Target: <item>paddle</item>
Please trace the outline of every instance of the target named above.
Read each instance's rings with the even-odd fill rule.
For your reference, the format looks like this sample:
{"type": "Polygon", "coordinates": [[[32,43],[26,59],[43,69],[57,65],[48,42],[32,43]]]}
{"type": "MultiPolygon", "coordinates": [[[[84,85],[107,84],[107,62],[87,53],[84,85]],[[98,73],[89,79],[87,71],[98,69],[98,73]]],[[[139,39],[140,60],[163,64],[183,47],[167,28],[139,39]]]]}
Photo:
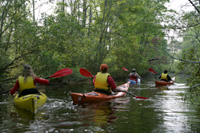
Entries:
{"type": "MultiPolygon", "coordinates": [[[[68,68],[64,68],[56,72],[52,75],[48,77],[44,78],[46,79],[51,78],[57,78],[69,75],[73,73],[72,69],[68,68]]],[[[0,95],[6,93],[10,91],[11,90],[6,90],[8,91],[1,92],[0,95]]]]}
{"type": "MultiPolygon", "coordinates": [[[[123,66],[123,70],[130,72],[129,70],[124,67],[123,66]]],[[[140,79],[145,82],[141,77],[140,79]]]]}
{"type": "Polygon", "coordinates": [[[80,68],[80,74],[86,77],[94,77],[89,71],[83,68],[80,68]]]}
{"type": "Polygon", "coordinates": [[[124,67],[123,66],[123,70],[130,72],[129,71],[129,70],[124,67]]]}
{"type": "Polygon", "coordinates": [[[51,78],[57,78],[69,75],[73,73],[72,69],[68,68],[64,68],[56,72],[52,75],[48,77],[44,78],[46,79],[51,78]]]}
{"type": "MultiPolygon", "coordinates": [[[[80,68],[80,74],[86,77],[94,77],[89,71],[83,68],[80,68]]],[[[138,96],[137,96],[129,92],[125,91],[121,91],[119,92],[124,92],[131,95],[136,98],[144,99],[148,99],[149,98],[138,96]]]]}
{"type": "Polygon", "coordinates": [[[150,73],[151,72],[155,74],[157,73],[157,72],[150,68],[148,69],[150,73]]]}
{"type": "Polygon", "coordinates": [[[148,98],[140,96],[137,96],[129,92],[125,91],[120,91],[123,92],[124,92],[130,95],[131,95],[136,98],[143,99],[148,99],[148,98]]]}

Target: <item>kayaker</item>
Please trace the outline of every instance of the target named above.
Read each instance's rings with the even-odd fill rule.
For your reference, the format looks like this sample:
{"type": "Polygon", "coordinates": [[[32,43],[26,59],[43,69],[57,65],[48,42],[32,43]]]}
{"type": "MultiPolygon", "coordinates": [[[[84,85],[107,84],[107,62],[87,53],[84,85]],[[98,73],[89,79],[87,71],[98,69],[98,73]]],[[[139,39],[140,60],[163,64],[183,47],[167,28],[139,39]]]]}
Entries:
{"type": "Polygon", "coordinates": [[[138,79],[141,79],[142,81],[142,79],[136,71],[135,67],[134,69],[133,67],[132,71],[128,76],[129,80],[132,80],[138,82],[138,79]]]}
{"type": "Polygon", "coordinates": [[[172,80],[170,76],[168,75],[168,71],[167,70],[163,70],[165,71],[159,76],[159,80],[160,79],[164,81],[170,82],[172,80]]]}
{"type": "Polygon", "coordinates": [[[23,96],[29,94],[37,94],[39,93],[37,89],[35,88],[35,84],[37,83],[47,85],[45,84],[49,84],[49,81],[46,79],[44,79],[36,77],[35,73],[33,71],[31,66],[27,64],[25,64],[23,68],[22,75],[18,77],[18,79],[15,84],[15,86],[11,89],[10,94],[13,95],[19,88],[19,92],[20,94],[18,95],[23,96]]]}
{"type": "Polygon", "coordinates": [[[111,93],[112,91],[117,92],[121,91],[121,88],[116,86],[115,82],[109,73],[107,73],[108,69],[108,66],[106,64],[102,64],[100,67],[100,72],[97,73],[94,78],[93,81],[95,87],[94,91],[102,93],[109,95],[113,93],[111,93]]]}

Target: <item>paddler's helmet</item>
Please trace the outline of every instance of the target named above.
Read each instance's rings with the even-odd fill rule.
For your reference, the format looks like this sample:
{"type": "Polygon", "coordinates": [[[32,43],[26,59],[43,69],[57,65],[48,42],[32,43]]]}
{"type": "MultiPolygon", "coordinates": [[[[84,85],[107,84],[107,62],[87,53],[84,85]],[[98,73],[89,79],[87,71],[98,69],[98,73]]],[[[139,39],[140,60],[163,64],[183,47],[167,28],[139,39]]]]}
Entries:
{"type": "Polygon", "coordinates": [[[136,72],[136,69],[134,68],[133,67],[132,72],[136,72]]]}

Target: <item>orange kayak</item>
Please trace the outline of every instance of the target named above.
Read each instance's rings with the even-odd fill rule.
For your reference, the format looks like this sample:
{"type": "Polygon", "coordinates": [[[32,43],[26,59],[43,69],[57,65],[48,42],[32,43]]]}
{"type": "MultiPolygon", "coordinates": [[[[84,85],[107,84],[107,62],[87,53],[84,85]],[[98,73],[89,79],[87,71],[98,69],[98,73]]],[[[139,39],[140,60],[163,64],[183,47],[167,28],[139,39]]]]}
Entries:
{"type": "Polygon", "coordinates": [[[172,82],[160,81],[155,80],[155,84],[158,85],[169,85],[174,84],[173,80],[172,82]]]}
{"type": "MultiPolygon", "coordinates": [[[[117,92],[116,94],[112,95],[108,95],[101,93],[93,91],[92,92],[84,93],[75,93],[73,92],[69,94],[71,95],[73,102],[73,104],[91,103],[99,102],[108,100],[120,97],[122,97],[127,93],[123,92],[117,92]]],[[[131,82],[128,82],[119,86],[124,89],[122,90],[124,91],[128,91],[128,90],[130,83],[131,82]]]]}

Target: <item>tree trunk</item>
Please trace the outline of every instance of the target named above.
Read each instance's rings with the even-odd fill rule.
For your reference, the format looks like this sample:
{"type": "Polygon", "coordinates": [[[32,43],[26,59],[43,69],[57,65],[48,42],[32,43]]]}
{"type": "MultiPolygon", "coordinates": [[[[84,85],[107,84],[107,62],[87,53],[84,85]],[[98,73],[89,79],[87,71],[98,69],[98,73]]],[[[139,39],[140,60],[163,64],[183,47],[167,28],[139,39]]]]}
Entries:
{"type": "Polygon", "coordinates": [[[33,22],[35,22],[35,0],[32,0],[33,8],[33,22]]]}
{"type": "Polygon", "coordinates": [[[87,18],[86,14],[87,15],[86,11],[87,13],[87,6],[86,8],[87,2],[87,0],[83,0],[83,13],[82,26],[85,27],[86,23],[86,16],[87,18]]]}
{"type": "Polygon", "coordinates": [[[88,38],[90,35],[90,28],[92,21],[92,10],[90,6],[90,16],[89,21],[88,34],[88,38]]]}

